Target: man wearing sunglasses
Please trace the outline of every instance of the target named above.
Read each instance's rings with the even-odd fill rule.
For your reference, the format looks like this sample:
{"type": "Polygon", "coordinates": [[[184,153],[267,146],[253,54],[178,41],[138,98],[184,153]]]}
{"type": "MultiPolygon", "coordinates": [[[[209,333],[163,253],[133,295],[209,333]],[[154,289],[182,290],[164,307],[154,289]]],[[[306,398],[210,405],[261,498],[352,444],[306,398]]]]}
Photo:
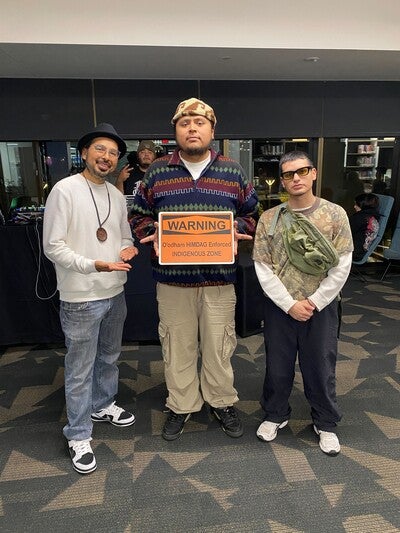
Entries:
{"type": "Polygon", "coordinates": [[[283,216],[276,218],[279,205],[263,213],[257,227],[253,256],[257,275],[265,295],[264,332],[266,355],[266,371],[261,402],[266,417],[257,430],[257,435],[261,440],[269,442],[276,438],[278,430],[288,424],[291,411],[289,400],[295,373],[295,363],[298,355],[304,386],[305,395],[310,405],[314,431],[318,436],[321,450],[328,455],[337,455],[341,448],[335,431],[337,423],[341,418],[336,399],[335,374],[337,354],[338,310],[338,296],[350,272],[353,246],[349,222],[345,211],[339,206],[314,195],[313,185],[317,177],[317,171],[307,153],[296,151],[285,154],[280,161],[281,185],[288,195],[288,210],[305,216],[315,226],[326,240],[331,242],[339,257],[339,263],[322,274],[311,274],[302,272],[289,260],[283,237],[283,216]],[[276,219],[276,225],[272,233],[270,224],[276,219]]]}

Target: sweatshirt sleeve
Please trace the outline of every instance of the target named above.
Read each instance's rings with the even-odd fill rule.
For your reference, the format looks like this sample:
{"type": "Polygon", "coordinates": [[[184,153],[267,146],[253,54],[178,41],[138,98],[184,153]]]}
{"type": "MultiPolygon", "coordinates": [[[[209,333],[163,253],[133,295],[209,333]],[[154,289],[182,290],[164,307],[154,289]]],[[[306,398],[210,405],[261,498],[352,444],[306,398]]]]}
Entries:
{"type": "Polygon", "coordinates": [[[244,171],[242,171],[242,178],[243,182],[242,187],[242,200],[237,211],[235,219],[238,223],[238,232],[244,234],[254,235],[255,233],[257,223],[259,216],[259,204],[257,194],[252,184],[245,176],[244,171]]]}
{"type": "Polygon", "coordinates": [[[120,249],[121,251],[126,248],[132,246],[134,243],[130,226],[128,220],[128,216],[126,207],[126,203],[125,199],[123,195],[121,195],[120,204],[121,202],[121,211],[123,214],[121,217],[120,227],[121,235],[121,245],[120,249]],[[126,216],[123,215],[126,213],[126,216]]]}
{"type": "Polygon", "coordinates": [[[95,264],[95,260],[87,258],[74,252],[67,244],[67,230],[71,214],[71,206],[68,193],[55,186],[51,192],[46,202],[43,229],[43,247],[45,255],[53,262],[61,266],[66,269],[71,269],[84,274],[96,272],[95,264]]]}

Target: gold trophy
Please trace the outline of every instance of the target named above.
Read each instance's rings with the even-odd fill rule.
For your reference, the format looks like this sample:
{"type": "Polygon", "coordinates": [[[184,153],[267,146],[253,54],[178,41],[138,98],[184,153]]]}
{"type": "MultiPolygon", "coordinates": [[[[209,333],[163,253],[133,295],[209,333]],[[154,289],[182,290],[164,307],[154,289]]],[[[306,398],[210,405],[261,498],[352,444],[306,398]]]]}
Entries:
{"type": "Polygon", "coordinates": [[[268,205],[270,205],[271,201],[271,192],[272,186],[275,182],[275,179],[271,178],[267,178],[265,182],[268,186],[268,205]]]}

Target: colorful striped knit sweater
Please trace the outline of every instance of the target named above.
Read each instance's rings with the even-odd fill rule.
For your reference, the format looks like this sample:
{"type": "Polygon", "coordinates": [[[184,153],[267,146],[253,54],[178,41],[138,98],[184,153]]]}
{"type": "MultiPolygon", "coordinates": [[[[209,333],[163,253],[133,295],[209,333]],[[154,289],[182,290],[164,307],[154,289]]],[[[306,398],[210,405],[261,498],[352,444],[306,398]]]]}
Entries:
{"type": "MultiPolygon", "coordinates": [[[[247,178],[242,168],[238,163],[211,150],[211,160],[202,172],[198,180],[194,180],[179,156],[179,149],[170,156],[165,156],[156,160],[148,170],[135,198],[130,219],[132,230],[135,236],[140,239],[154,232],[154,221],[157,221],[159,212],[224,211],[231,211],[238,224],[238,232],[254,235],[258,213],[258,200],[254,188],[247,178]]],[[[236,265],[160,265],[154,255],[152,262],[154,280],[164,283],[190,287],[227,284],[235,282],[236,272],[236,265]]]]}

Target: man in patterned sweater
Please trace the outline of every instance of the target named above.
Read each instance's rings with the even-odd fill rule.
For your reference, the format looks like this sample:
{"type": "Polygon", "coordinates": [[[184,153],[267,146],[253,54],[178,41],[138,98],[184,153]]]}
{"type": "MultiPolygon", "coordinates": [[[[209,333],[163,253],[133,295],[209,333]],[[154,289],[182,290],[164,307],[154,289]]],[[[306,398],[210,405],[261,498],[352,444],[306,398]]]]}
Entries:
{"type": "Polygon", "coordinates": [[[173,154],[157,159],[148,170],[135,198],[131,216],[132,230],[142,243],[151,242],[154,248],[153,275],[157,283],[157,296],[160,322],[159,332],[165,366],[165,376],[168,393],[166,403],[169,413],[162,432],[163,439],[173,440],[179,437],[192,413],[200,411],[205,400],[228,436],[235,437],[243,436],[243,426],[233,405],[238,399],[230,360],[236,345],[234,317],[236,298],[234,288],[236,265],[160,265],[157,259],[158,253],[157,217],[160,212],[232,211],[235,219],[235,249],[240,239],[252,239],[255,230],[258,208],[258,200],[254,189],[238,163],[217,153],[210,148],[216,122],[214,111],[209,105],[195,98],[180,102],[172,119],[178,147],[173,154]],[[199,380],[197,365],[199,352],[203,360],[199,380]]]}
{"type": "Polygon", "coordinates": [[[278,207],[273,208],[263,213],[258,224],[253,253],[257,276],[265,294],[264,333],[266,356],[266,371],[261,403],[265,413],[265,419],[258,428],[257,435],[260,439],[269,442],[276,438],[278,430],[287,425],[291,410],[289,400],[295,373],[295,363],[298,355],[306,397],[311,407],[311,415],[321,450],[331,456],[340,452],[340,444],[335,432],[336,425],[341,416],[337,405],[335,387],[335,372],[337,353],[338,307],[337,298],[350,272],[353,246],[348,218],[342,207],[315,196],[312,188],[318,174],[306,152],[295,152],[286,153],[280,160],[281,183],[289,197],[288,204],[289,210],[303,214],[335,248],[339,257],[338,266],[333,266],[324,274],[306,274],[290,262],[285,246],[282,231],[282,215],[278,219],[274,232],[270,228],[278,207]]]}

